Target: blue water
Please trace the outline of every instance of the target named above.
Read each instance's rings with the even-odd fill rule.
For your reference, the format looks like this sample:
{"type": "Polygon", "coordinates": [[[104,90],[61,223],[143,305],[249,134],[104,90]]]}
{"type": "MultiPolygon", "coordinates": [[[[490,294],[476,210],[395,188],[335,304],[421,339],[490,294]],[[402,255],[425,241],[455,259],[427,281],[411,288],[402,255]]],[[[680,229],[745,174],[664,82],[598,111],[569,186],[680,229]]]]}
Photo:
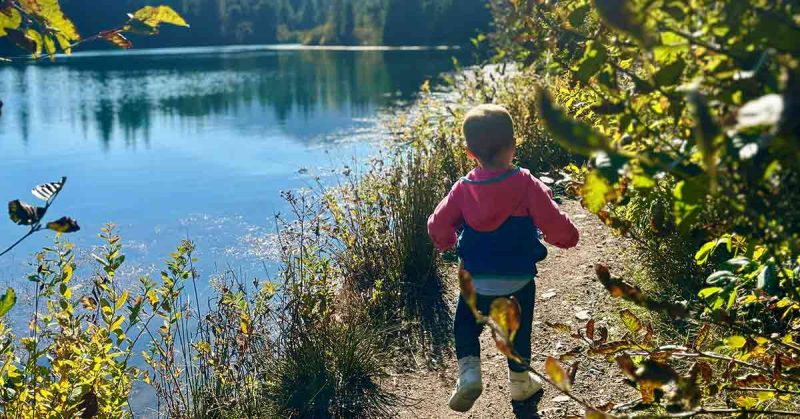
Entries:
{"type": "MultiPolygon", "coordinates": [[[[0,66],[0,98],[5,104],[0,121],[0,199],[35,202],[29,191],[34,185],[68,176],[68,183],[49,213],[49,219],[69,215],[79,220],[82,230],[68,237],[86,254],[100,243],[96,236],[103,224],[114,222],[123,238],[128,259],[122,276],[131,279],[160,270],[166,255],[185,237],[197,242],[200,274],[205,279],[230,267],[262,280],[275,265],[269,238],[274,231],[274,214],[287,210],[279,192],[311,185],[317,175],[324,181],[347,165],[357,164],[371,154],[384,133],[380,118],[390,118],[413,98],[421,83],[451,69],[452,50],[314,49],[263,46],[156,50],[121,53],[87,53],[34,65],[0,66]]],[[[52,234],[43,231],[0,260],[0,286],[23,286],[32,252],[52,242],[52,234]]],[[[5,248],[26,230],[0,217],[0,247],[5,248]]],[[[89,276],[91,265],[82,265],[75,275],[89,276]]]]}

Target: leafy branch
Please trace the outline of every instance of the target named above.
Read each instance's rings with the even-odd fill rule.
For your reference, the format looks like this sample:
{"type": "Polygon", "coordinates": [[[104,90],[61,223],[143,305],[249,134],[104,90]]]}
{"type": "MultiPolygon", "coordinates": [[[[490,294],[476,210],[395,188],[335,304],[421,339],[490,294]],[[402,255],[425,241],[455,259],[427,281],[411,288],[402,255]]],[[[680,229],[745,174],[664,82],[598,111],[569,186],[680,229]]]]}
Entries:
{"type": "Polygon", "coordinates": [[[80,228],[76,220],[69,217],[62,217],[56,220],[43,224],[43,219],[51,206],[65,185],[67,178],[63,176],[60,181],[43,184],[34,187],[31,192],[38,199],[45,201],[44,206],[38,207],[28,204],[17,199],[9,202],[8,207],[9,217],[15,224],[29,226],[29,231],[0,253],[1,256],[5,255],[27,238],[39,231],[47,229],[52,230],[58,233],[70,233],[79,231],[80,228]]]}

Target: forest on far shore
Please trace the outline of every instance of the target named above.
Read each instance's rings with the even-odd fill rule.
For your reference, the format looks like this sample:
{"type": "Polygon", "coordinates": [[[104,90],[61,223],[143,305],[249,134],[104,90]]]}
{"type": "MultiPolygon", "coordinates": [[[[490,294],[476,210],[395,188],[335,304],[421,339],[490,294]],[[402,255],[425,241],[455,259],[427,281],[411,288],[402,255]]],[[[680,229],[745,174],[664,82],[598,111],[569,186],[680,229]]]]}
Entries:
{"type": "MultiPolygon", "coordinates": [[[[159,47],[239,44],[296,43],[316,45],[453,45],[464,44],[479,33],[489,30],[491,14],[486,5],[486,0],[166,0],[157,3],[169,5],[181,14],[192,27],[191,31],[165,27],[159,37],[146,37],[136,43],[137,47],[159,47]]],[[[90,36],[115,24],[125,22],[127,13],[154,2],[146,0],[123,0],[103,2],[100,8],[96,0],[62,0],[62,8],[81,30],[81,36],[90,36]]],[[[0,53],[13,51],[13,46],[6,40],[0,42],[0,53]]],[[[114,47],[101,43],[92,43],[88,48],[114,47]]]]}

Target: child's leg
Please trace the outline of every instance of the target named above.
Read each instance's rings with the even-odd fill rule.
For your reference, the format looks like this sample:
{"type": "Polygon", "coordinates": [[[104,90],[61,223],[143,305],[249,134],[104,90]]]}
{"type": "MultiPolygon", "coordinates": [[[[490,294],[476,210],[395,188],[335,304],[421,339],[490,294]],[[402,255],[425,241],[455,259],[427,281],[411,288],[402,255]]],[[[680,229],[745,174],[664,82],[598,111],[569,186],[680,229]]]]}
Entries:
{"type": "Polygon", "coordinates": [[[478,324],[471,310],[463,298],[459,295],[454,321],[454,330],[456,354],[458,360],[470,356],[480,357],[480,346],[479,337],[483,326],[478,324]]]}
{"type": "Polygon", "coordinates": [[[510,360],[508,362],[509,367],[512,371],[519,372],[526,371],[530,363],[531,353],[531,338],[533,317],[533,313],[535,298],[535,281],[531,281],[529,284],[513,294],[519,303],[521,308],[520,327],[516,334],[513,344],[515,350],[525,362],[520,364],[510,360]]]}

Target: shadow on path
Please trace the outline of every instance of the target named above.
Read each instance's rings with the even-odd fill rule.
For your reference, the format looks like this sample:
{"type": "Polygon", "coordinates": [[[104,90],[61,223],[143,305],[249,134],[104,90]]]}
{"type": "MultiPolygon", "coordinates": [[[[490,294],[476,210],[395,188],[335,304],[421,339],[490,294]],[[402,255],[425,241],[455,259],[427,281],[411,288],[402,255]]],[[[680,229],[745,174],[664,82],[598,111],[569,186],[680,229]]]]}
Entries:
{"type": "Polygon", "coordinates": [[[520,419],[539,419],[540,417],[538,413],[538,406],[541,401],[544,394],[544,390],[540,390],[528,399],[521,402],[512,401],[512,407],[515,418],[520,419]]]}

